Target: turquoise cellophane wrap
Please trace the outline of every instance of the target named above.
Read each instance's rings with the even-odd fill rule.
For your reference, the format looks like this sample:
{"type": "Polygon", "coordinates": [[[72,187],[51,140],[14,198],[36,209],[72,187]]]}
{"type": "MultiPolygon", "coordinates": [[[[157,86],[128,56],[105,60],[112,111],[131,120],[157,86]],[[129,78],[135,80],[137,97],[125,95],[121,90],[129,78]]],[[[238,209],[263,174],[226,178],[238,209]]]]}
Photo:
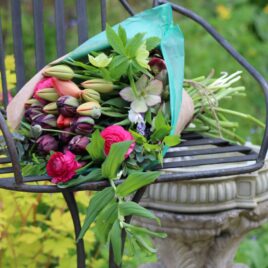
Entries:
{"type": "MultiPolygon", "coordinates": [[[[172,134],[174,133],[179,116],[182,98],[182,92],[184,73],[184,41],[183,34],[178,26],[173,23],[172,9],[169,3],[145,11],[127,19],[119,24],[112,27],[116,30],[119,25],[123,26],[127,33],[129,39],[133,37],[136,33],[142,32],[146,33],[145,38],[147,38],[155,36],[161,39],[160,47],[167,67],[169,79],[170,101],[172,134]]],[[[99,51],[110,46],[107,40],[105,31],[96,35],[85,42],[77,48],[67,55],[74,59],[78,59],[84,57],[92,51],[99,51]]]]}

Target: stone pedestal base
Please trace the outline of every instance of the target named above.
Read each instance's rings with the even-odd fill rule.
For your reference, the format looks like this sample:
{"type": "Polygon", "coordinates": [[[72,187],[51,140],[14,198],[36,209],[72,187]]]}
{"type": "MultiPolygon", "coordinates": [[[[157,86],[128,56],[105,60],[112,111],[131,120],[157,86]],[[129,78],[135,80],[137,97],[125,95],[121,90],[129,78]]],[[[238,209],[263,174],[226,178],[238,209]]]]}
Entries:
{"type": "Polygon", "coordinates": [[[258,227],[268,220],[268,200],[259,204],[253,209],[235,209],[228,211],[218,213],[204,214],[180,214],[155,210],[152,211],[161,219],[161,227],[155,223],[146,219],[138,220],[134,219],[139,225],[148,227],[153,230],[166,232],[169,236],[165,239],[154,239],[155,246],[158,250],[159,264],[147,264],[140,267],[145,268],[247,268],[247,266],[242,264],[233,264],[233,259],[240,242],[248,232],[258,227]]]}

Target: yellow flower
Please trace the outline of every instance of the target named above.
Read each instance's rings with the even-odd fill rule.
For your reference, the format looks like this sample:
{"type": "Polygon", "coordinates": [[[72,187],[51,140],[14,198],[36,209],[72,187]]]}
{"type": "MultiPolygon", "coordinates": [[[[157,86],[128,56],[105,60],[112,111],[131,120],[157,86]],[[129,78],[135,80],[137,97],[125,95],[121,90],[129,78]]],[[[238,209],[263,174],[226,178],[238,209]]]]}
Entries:
{"type": "MultiPolygon", "coordinates": [[[[7,87],[9,90],[15,87],[16,83],[16,75],[14,71],[15,71],[15,60],[13,55],[7,55],[5,58],[6,75],[7,83],[7,87]]],[[[2,90],[2,84],[1,75],[0,78],[0,93],[2,90]]]]}
{"type": "Polygon", "coordinates": [[[268,14],[268,4],[264,7],[264,10],[263,8],[264,13],[268,14]]]}
{"type": "Polygon", "coordinates": [[[108,56],[104,53],[100,53],[98,56],[94,57],[90,55],[88,55],[88,56],[90,63],[96,67],[100,68],[104,68],[108,66],[112,60],[112,58],[108,58],[108,56]]]}
{"type": "Polygon", "coordinates": [[[5,60],[5,65],[7,70],[9,70],[14,71],[15,67],[15,60],[13,55],[6,55],[5,60]]]}
{"type": "Polygon", "coordinates": [[[221,5],[217,5],[216,10],[216,14],[217,12],[218,17],[224,20],[226,20],[230,19],[231,15],[231,9],[225,6],[220,4],[221,5]]]}

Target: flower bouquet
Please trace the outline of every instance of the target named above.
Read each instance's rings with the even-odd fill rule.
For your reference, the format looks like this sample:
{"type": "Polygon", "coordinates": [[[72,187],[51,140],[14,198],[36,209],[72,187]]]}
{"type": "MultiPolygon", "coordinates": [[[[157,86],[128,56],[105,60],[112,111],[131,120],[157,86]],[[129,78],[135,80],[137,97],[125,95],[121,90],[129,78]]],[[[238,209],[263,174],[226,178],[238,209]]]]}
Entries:
{"type": "Polygon", "coordinates": [[[94,223],[104,241],[111,241],[116,263],[121,264],[122,253],[121,234],[125,230],[128,239],[141,248],[154,252],[144,239],[144,234],[165,238],[165,233],[158,233],[126,222],[125,218],[130,215],[144,217],[158,221],[152,212],[129,200],[129,196],[139,189],[154,182],[160,175],[160,171],[152,171],[155,164],[162,163],[167,148],[179,144],[181,131],[201,131],[211,136],[224,135],[227,139],[242,142],[244,141],[235,133],[238,123],[227,120],[226,115],[241,116],[261,125],[258,120],[247,115],[220,108],[220,100],[231,96],[244,94],[244,87],[232,87],[240,78],[240,71],[229,76],[225,72],[219,79],[214,79],[211,74],[207,77],[183,80],[183,37],[179,27],[173,24],[171,7],[167,4],[144,12],[125,21],[113,28],[107,25],[106,31],[94,37],[66,56],[47,66],[39,73],[21,90],[8,107],[8,120],[12,128],[16,130],[16,139],[22,168],[23,176],[48,174],[51,178],[51,182],[62,188],[74,187],[85,182],[108,180],[111,186],[96,193],[90,201],[86,217],[78,239],[82,238],[89,227],[94,223]],[[124,179],[123,184],[117,184],[118,179],[124,179]],[[153,24],[147,23],[153,19],[153,24]]]}

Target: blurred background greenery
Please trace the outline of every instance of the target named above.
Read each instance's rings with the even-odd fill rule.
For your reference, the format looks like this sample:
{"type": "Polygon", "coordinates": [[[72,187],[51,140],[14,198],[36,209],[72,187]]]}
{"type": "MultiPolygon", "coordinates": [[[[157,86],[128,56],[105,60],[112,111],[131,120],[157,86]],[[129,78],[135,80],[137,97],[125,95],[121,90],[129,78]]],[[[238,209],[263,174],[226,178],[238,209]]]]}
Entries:
{"type": "MultiPolygon", "coordinates": [[[[20,260],[20,253],[25,255],[25,267],[74,267],[57,262],[58,258],[63,256],[71,261],[74,257],[74,248],[73,244],[63,252],[55,253],[52,245],[45,245],[35,252],[25,254],[18,248],[20,241],[24,242],[18,227],[24,226],[28,228],[22,233],[34,235],[42,230],[48,230],[53,221],[53,213],[59,209],[59,212],[65,214],[63,206],[58,209],[57,202],[63,202],[61,195],[56,195],[56,203],[39,200],[35,194],[27,201],[30,195],[12,194],[0,191],[0,216],[0,228],[1,237],[0,250],[0,267],[24,267],[23,263],[19,266],[14,265],[14,259],[20,260]],[[15,222],[5,208],[14,205],[17,199],[27,203],[33,200],[38,200],[36,216],[40,217],[40,221],[33,222],[32,220],[21,222],[23,218],[21,214],[14,214],[15,222]],[[41,256],[43,253],[51,261],[46,263],[42,259],[31,266],[26,261],[33,256],[41,256]],[[10,232],[3,232],[7,227],[11,228],[10,232]],[[44,216],[46,223],[41,222],[44,216]],[[29,229],[32,224],[35,228],[29,229]]],[[[174,0],[173,2],[191,9],[206,19],[254,66],[268,79],[268,5],[267,0],[174,0]]],[[[183,31],[185,36],[186,63],[185,72],[185,77],[190,78],[209,74],[213,68],[218,76],[222,71],[234,72],[242,69],[199,25],[176,13],[175,19],[183,31]]],[[[252,268],[268,268],[268,240],[267,225],[250,234],[241,245],[236,257],[236,261],[246,263],[252,268]]],[[[226,107],[252,114],[263,121],[265,117],[264,97],[257,83],[244,71],[242,84],[247,88],[247,98],[238,98],[224,102],[226,107]]],[[[32,0],[21,0],[22,6],[23,38],[27,75],[28,79],[35,72],[33,23],[32,10],[32,0]]],[[[10,18],[10,0],[0,0],[0,14],[3,26],[3,32],[7,58],[6,59],[8,80],[10,90],[15,86],[16,79],[14,72],[12,29],[10,18]]],[[[54,14],[54,0],[44,0],[44,18],[46,59],[48,63],[56,57],[54,14]]],[[[68,52],[77,46],[77,15],[75,9],[75,0],[65,0],[66,40],[66,47],[68,52]]],[[[100,0],[88,0],[88,17],[89,35],[92,36],[100,31],[101,27],[100,20],[100,0]]],[[[108,12],[107,16],[109,24],[118,23],[129,15],[116,0],[107,0],[107,7],[108,12]]],[[[260,144],[263,132],[259,129],[245,121],[241,120],[240,134],[252,143],[260,144]]],[[[88,252],[99,264],[89,264],[89,267],[105,267],[105,256],[94,239],[93,247],[88,246],[88,252]]],[[[128,0],[137,12],[151,7],[151,0],[128,0]]],[[[130,258],[127,267],[136,267],[137,263],[152,260],[153,257],[143,255],[130,258]]],[[[48,238],[54,240],[54,247],[59,248],[57,244],[61,242],[60,236],[56,237],[47,231],[38,241],[44,243],[48,238]]],[[[67,237],[71,237],[71,226],[68,232],[67,237]]],[[[87,202],[81,197],[82,202],[87,202]]],[[[35,238],[29,238],[28,242],[35,238]]]]}

